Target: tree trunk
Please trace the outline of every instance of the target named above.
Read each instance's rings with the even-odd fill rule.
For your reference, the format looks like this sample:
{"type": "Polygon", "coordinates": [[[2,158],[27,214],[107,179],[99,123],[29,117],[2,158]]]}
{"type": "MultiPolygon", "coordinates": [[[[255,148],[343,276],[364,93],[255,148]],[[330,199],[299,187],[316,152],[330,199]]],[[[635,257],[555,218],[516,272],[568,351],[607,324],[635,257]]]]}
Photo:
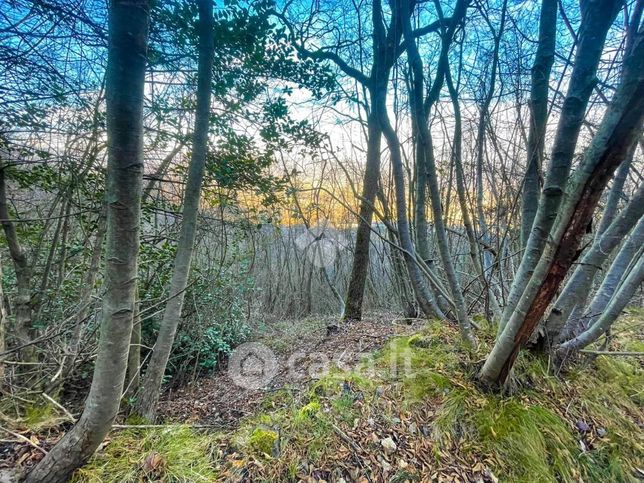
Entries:
{"type": "Polygon", "coordinates": [[[378,121],[372,112],[368,118],[368,133],[366,161],[359,215],[351,274],[346,298],[344,320],[349,321],[359,321],[362,317],[362,308],[369,261],[369,255],[371,231],[371,225],[373,218],[373,206],[378,188],[378,184],[380,176],[380,161],[382,133],[378,125],[378,121]]]}
{"type": "Polygon", "coordinates": [[[191,161],[185,190],[181,229],[170,287],[169,296],[153,352],[145,373],[141,381],[141,386],[135,404],[135,412],[150,421],[154,421],[163,378],[181,316],[182,308],[187,285],[194,245],[201,189],[207,154],[213,60],[214,56],[214,38],[212,4],[211,0],[198,0],[199,12],[199,55],[197,101],[191,161]]]}
{"type": "Polygon", "coordinates": [[[107,236],[105,290],[99,346],[91,387],[83,413],[76,424],[33,469],[25,478],[28,483],[44,482],[57,483],[67,481],[73,472],[90,457],[108,432],[117,414],[126,373],[128,348],[131,334],[138,259],[140,208],[143,169],[142,152],[143,132],[142,125],[143,93],[146,62],[149,4],[148,0],[112,0],[109,5],[108,61],[106,77],[108,150],[107,185],[107,236]]]}
{"type": "MultiPolygon", "coordinates": [[[[469,252],[470,257],[477,275],[484,287],[486,285],[486,278],[478,242],[471,217],[465,184],[465,179],[462,161],[462,124],[460,106],[458,99],[458,94],[453,84],[450,72],[446,72],[446,82],[450,96],[454,112],[454,135],[451,158],[455,168],[457,193],[463,223],[468,240],[469,252]]],[[[496,299],[492,294],[489,299],[493,304],[496,299]]],[[[498,312],[497,318],[500,316],[500,308],[498,312]]]]}
{"type": "MultiPolygon", "coordinates": [[[[644,116],[644,32],[640,32],[632,53],[626,58],[623,78],[585,155],[571,182],[566,201],[561,207],[555,229],[549,237],[550,241],[548,248],[542,255],[522,296],[503,331],[497,340],[480,373],[481,380],[487,385],[498,386],[504,384],[521,347],[525,344],[536,327],[578,254],[580,244],[603,190],[617,167],[625,158],[631,146],[640,135],[644,116]]],[[[596,14],[607,13],[601,9],[596,14]]]]}
{"type": "MultiPolygon", "coordinates": [[[[487,246],[491,246],[491,239],[486,220],[484,205],[484,192],[483,169],[486,142],[485,131],[488,124],[489,108],[494,96],[498,69],[500,44],[505,25],[507,10],[507,1],[503,1],[498,32],[493,31],[494,44],[491,63],[489,84],[480,108],[479,117],[477,126],[476,149],[476,207],[480,237],[487,246]]],[[[492,288],[492,276],[494,261],[492,254],[489,250],[484,250],[481,257],[483,282],[487,289],[488,299],[491,303],[493,315],[501,319],[501,311],[496,296],[492,288]]]]}
{"type": "Polygon", "coordinates": [[[598,317],[602,314],[639,249],[644,245],[644,219],[642,217],[615,258],[587,310],[581,309],[582,317],[570,317],[559,336],[559,341],[562,342],[574,337],[595,323],[598,317]]]}
{"type": "Polygon", "coordinates": [[[399,141],[395,132],[389,122],[384,102],[376,106],[383,133],[386,138],[390,151],[395,185],[396,199],[397,225],[400,242],[413,289],[421,308],[426,316],[440,318],[442,313],[435,300],[424,281],[419,267],[415,258],[415,251],[411,237],[407,215],[406,195],[401,152],[399,141]]]}
{"type": "Polygon", "coordinates": [[[550,342],[557,339],[559,333],[571,314],[575,306],[584,304],[591,288],[596,273],[600,270],[602,265],[612,252],[644,214],[644,184],[638,190],[629,204],[601,235],[596,237],[593,244],[584,255],[555,302],[546,323],[547,338],[550,342]]]}
{"type": "Polygon", "coordinates": [[[596,231],[596,238],[604,233],[608,227],[612,224],[618,209],[618,203],[624,198],[623,188],[632,164],[636,147],[636,143],[634,143],[630,150],[626,159],[620,165],[618,169],[610,191],[608,195],[605,207],[599,224],[596,231]]]}
{"type": "MultiPolygon", "coordinates": [[[[4,163],[0,159],[0,219],[5,235],[16,278],[16,295],[14,300],[15,326],[14,332],[17,346],[22,346],[31,342],[33,336],[31,294],[30,284],[31,280],[31,267],[27,259],[27,255],[18,238],[15,226],[11,219],[8,207],[8,202],[6,176],[4,163]]],[[[34,362],[37,358],[34,345],[30,345],[17,352],[21,362],[34,362]]]]}
{"type": "MultiPolygon", "coordinates": [[[[430,193],[433,219],[441,261],[446,274],[455,308],[456,317],[464,340],[472,345],[476,345],[464,300],[449,251],[449,247],[444,222],[431,136],[427,122],[427,109],[423,97],[423,84],[424,80],[422,60],[411,33],[410,12],[405,12],[404,35],[412,77],[410,92],[410,108],[414,121],[416,138],[417,162],[422,163],[430,193]]],[[[434,80],[434,86],[438,81],[442,85],[444,76],[434,80]]],[[[448,38],[442,41],[449,43],[448,38]]],[[[392,163],[394,157],[392,153],[392,163]]]]}
{"type": "MultiPolygon", "coordinates": [[[[417,250],[421,259],[428,263],[429,257],[429,249],[428,228],[426,212],[427,206],[427,178],[426,173],[428,168],[426,164],[426,156],[420,144],[416,143],[415,148],[415,166],[416,190],[414,215],[416,242],[417,250]]],[[[416,115],[412,117],[412,132],[414,137],[418,138],[418,131],[419,127],[415,119],[416,115]]]]}
{"type": "Polygon", "coordinates": [[[531,73],[530,118],[527,152],[527,167],[523,185],[522,200],[521,246],[525,248],[533,223],[539,201],[539,195],[541,187],[541,172],[543,160],[545,135],[548,113],[548,92],[551,69],[554,62],[558,0],[543,0],[540,14],[539,33],[539,41],[535,58],[531,73]]]}
{"type": "Polygon", "coordinates": [[[371,111],[367,118],[367,150],[365,170],[352,268],[347,292],[344,317],[345,321],[361,320],[364,293],[368,270],[371,229],[373,214],[373,207],[379,184],[382,129],[377,111],[377,105],[385,100],[390,71],[398,55],[396,51],[402,34],[399,28],[400,20],[396,13],[392,17],[390,28],[386,32],[383,20],[381,0],[374,0],[372,7],[373,41],[373,61],[368,79],[362,73],[357,77],[351,74],[366,87],[370,95],[371,111]]]}
{"type": "Polygon", "coordinates": [[[596,341],[600,336],[606,332],[615,321],[631,299],[635,292],[644,280],[644,257],[641,252],[636,258],[634,265],[623,282],[599,317],[596,320],[589,329],[576,337],[562,344],[557,348],[556,353],[560,360],[596,341]]]}
{"type": "Polygon", "coordinates": [[[588,101],[596,83],[596,74],[607,33],[622,3],[617,0],[604,0],[600,1],[582,0],[580,4],[582,16],[574,65],[567,94],[561,112],[552,151],[552,157],[537,211],[522,259],[513,282],[501,322],[500,330],[503,330],[523,296],[542,254],[550,235],[562,202],[579,134],[585,115],[588,101]]]}

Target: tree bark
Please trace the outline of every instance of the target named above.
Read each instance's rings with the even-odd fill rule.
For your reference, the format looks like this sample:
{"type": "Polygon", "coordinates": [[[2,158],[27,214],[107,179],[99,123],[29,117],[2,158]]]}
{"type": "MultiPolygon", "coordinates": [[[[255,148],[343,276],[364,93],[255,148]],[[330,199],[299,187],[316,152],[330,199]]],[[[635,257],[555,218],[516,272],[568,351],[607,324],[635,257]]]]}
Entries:
{"type": "Polygon", "coordinates": [[[576,306],[583,305],[586,300],[596,274],[600,270],[602,265],[612,252],[644,214],[644,185],[642,185],[626,208],[614,220],[601,236],[597,236],[589,249],[584,255],[555,302],[546,321],[547,340],[552,341],[557,339],[560,331],[576,306]]]}
{"type": "MultiPolygon", "coordinates": [[[[504,384],[521,347],[526,343],[540,320],[574,261],[579,253],[579,246],[602,192],[617,167],[625,158],[629,149],[640,135],[644,116],[644,32],[640,32],[632,52],[626,59],[623,78],[585,155],[570,185],[566,202],[561,207],[556,226],[550,237],[548,248],[542,255],[526,288],[503,331],[497,340],[480,373],[480,379],[487,385],[499,387],[504,384]]],[[[600,9],[594,13],[598,15],[607,13],[600,9]]]]}
{"type": "Polygon", "coordinates": [[[590,328],[576,337],[562,344],[557,348],[556,353],[559,359],[567,357],[594,342],[603,334],[604,334],[617,319],[621,312],[626,306],[636,291],[644,280],[644,257],[641,253],[636,258],[634,265],[623,282],[610,300],[606,307],[590,328]]]}
{"type": "Polygon", "coordinates": [[[138,258],[140,209],[143,167],[142,154],[143,130],[142,125],[143,95],[150,5],[147,0],[111,0],[108,11],[108,61],[106,77],[108,150],[107,185],[107,233],[105,291],[103,303],[103,316],[99,346],[92,382],[83,413],[76,424],[33,469],[25,478],[28,483],[42,482],[57,483],[67,481],[73,472],[90,457],[108,432],[117,414],[126,373],[128,348],[131,334],[138,258]]]}
{"type": "MultiPolygon", "coordinates": [[[[372,112],[368,118],[368,135],[366,161],[362,192],[351,273],[346,297],[344,317],[344,321],[361,321],[365,286],[369,264],[369,255],[371,231],[371,225],[373,218],[373,209],[380,176],[380,158],[382,134],[375,117],[372,112]]],[[[371,96],[373,105],[376,96],[373,92],[371,96]]]]}
{"type": "MultiPolygon", "coordinates": [[[[16,295],[13,303],[15,316],[15,332],[16,345],[20,346],[30,343],[33,337],[31,293],[30,285],[32,271],[26,253],[19,240],[15,225],[12,221],[9,213],[5,167],[0,159],[0,221],[2,225],[13,264],[16,280],[16,295]]],[[[29,345],[18,352],[19,359],[23,362],[34,362],[37,356],[34,345],[29,345]]]]}
{"type": "Polygon", "coordinates": [[[529,238],[526,244],[522,259],[514,279],[500,325],[502,331],[518,305],[546,246],[562,202],[579,134],[585,115],[588,101],[596,83],[596,72],[608,31],[622,3],[617,0],[604,0],[600,1],[582,0],[580,4],[582,16],[574,65],[567,94],[561,112],[552,151],[552,157],[529,238]]]}
{"type": "Polygon", "coordinates": [[[198,30],[199,40],[199,53],[197,101],[193,139],[192,153],[184,197],[181,229],[174,264],[168,299],[155,345],[145,373],[141,380],[141,385],[135,404],[135,412],[150,421],[154,421],[156,416],[156,408],[161,389],[162,381],[180,320],[194,246],[201,189],[207,156],[212,76],[212,69],[214,57],[214,44],[213,13],[211,0],[198,0],[199,14],[198,30]]]}
{"type": "Polygon", "coordinates": [[[601,236],[613,222],[616,213],[618,209],[618,205],[624,196],[623,189],[624,186],[633,161],[636,146],[636,142],[631,148],[626,159],[620,165],[618,169],[610,191],[608,195],[605,207],[599,224],[596,231],[596,237],[601,236]]]}
{"type": "Polygon", "coordinates": [[[602,314],[638,251],[644,244],[644,218],[641,218],[615,258],[601,284],[588,307],[584,312],[582,307],[583,317],[570,317],[559,335],[559,341],[563,342],[576,336],[590,326],[594,324],[598,317],[602,314]]]}
{"type": "Polygon", "coordinates": [[[531,73],[531,91],[529,104],[530,112],[530,119],[527,152],[527,167],[523,185],[522,200],[521,246],[525,248],[537,210],[541,185],[541,172],[543,161],[545,134],[548,115],[548,92],[551,69],[554,62],[558,1],[554,0],[542,0],[539,28],[539,41],[535,58],[531,73]]]}

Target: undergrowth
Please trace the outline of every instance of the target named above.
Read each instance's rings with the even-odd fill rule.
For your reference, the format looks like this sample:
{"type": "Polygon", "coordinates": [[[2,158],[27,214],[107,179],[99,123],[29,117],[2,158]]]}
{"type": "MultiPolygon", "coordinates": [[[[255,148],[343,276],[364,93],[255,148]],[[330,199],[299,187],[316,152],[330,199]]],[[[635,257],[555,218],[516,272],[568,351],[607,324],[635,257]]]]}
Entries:
{"type": "Polygon", "coordinates": [[[73,481],[211,481],[215,480],[292,481],[309,478],[331,481],[369,479],[380,481],[415,481],[429,476],[527,482],[588,481],[635,481],[634,470],[642,467],[643,441],[638,423],[642,418],[642,390],[644,379],[641,369],[634,360],[600,356],[591,365],[572,368],[562,379],[552,375],[547,358],[524,351],[516,364],[520,390],[512,397],[481,393],[473,382],[473,373],[493,342],[494,329],[483,323],[482,344],[477,352],[463,351],[457,329],[434,321],[419,333],[410,337],[399,337],[349,371],[335,370],[309,386],[308,390],[296,392],[287,388],[266,397],[261,412],[242,421],[240,428],[225,434],[206,434],[184,426],[115,432],[88,465],[76,473],[73,481]]]}

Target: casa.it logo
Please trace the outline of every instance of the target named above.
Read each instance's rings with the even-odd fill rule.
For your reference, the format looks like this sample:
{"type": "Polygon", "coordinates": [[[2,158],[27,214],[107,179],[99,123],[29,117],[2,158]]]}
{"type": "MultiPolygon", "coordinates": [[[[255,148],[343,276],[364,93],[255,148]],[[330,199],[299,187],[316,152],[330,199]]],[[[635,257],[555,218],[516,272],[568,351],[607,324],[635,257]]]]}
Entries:
{"type": "Polygon", "coordinates": [[[337,231],[328,220],[324,220],[313,226],[307,229],[296,238],[295,243],[299,250],[304,253],[308,260],[315,266],[319,268],[323,268],[330,267],[335,261],[342,246],[337,237],[337,231]]]}
{"type": "Polygon", "coordinates": [[[238,386],[248,389],[256,390],[268,386],[278,371],[278,362],[272,350],[263,344],[255,342],[249,342],[236,347],[229,360],[228,367],[228,374],[232,381],[238,386]]]}

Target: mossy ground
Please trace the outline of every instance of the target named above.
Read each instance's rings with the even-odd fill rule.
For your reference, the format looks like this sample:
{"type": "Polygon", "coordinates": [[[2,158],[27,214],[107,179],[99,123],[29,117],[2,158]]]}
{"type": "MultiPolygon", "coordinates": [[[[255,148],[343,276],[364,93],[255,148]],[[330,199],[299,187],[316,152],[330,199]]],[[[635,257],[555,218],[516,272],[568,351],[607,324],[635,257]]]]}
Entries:
{"type": "Polygon", "coordinates": [[[156,481],[179,482],[201,482],[214,481],[218,478],[215,465],[217,436],[194,430],[187,426],[169,426],[164,428],[146,429],[130,429],[113,432],[90,463],[75,473],[72,482],[86,482],[90,483],[156,481]]]}
{"type": "MultiPolygon", "coordinates": [[[[353,481],[419,481],[442,479],[456,481],[515,481],[536,482],[579,481],[635,481],[635,469],[643,467],[644,442],[641,431],[644,374],[636,359],[600,356],[590,364],[575,366],[561,378],[552,375],[547,357],[522,352],[515,371],[519,380],[519,391],[510,397],[481,393],[471,377],[492,344],[494,329],[484,325],[480,348],[474,353],[463,350],[457,329],[434,321],[417,335],[393,338],[387,346],[371,355],[351,371],[335,370],[303,391],[286,388],[266,396],[259,413],[244,420],[236,430],[226,433],[208,433],[183,426],[115,431],[89,464],[75,474],[74,482],[131,481],[296,481],[300,480],[353,481]],[[396,447],[382,442],[389,437],[396,447]]],[[[614,332],[629,332],[627,338],[612,341],[612,349],[634,350],[642,336],[633,331],[633,316],[627,316],[614,332]]]]}

